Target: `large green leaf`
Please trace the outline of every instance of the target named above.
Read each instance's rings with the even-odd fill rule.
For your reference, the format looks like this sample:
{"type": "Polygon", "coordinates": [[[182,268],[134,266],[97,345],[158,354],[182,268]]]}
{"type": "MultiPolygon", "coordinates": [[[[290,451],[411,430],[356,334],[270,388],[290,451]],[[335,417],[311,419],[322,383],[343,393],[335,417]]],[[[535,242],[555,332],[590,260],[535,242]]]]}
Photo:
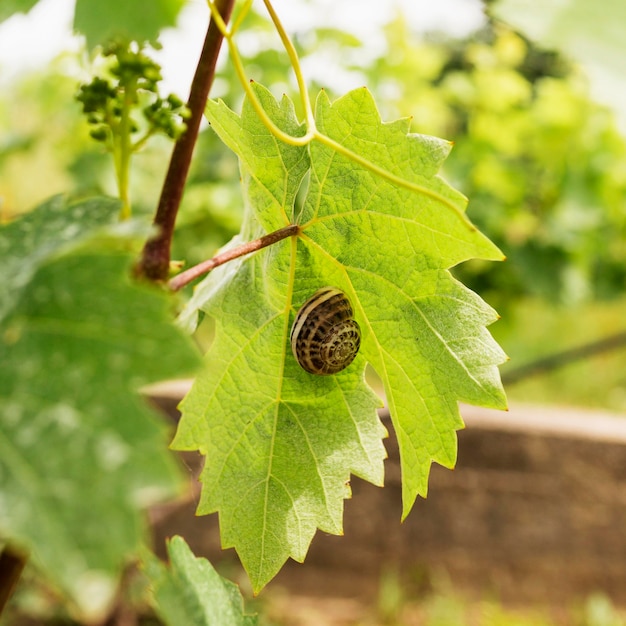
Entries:
{"type": "Polygon", "coordinates": [[[624,61],[624,51],[623,26],[626,21],[626,3],[621,0],[598,0],[594,2],[586,0],[499,0],[491,8],[496,16],[517,28],[543,46],[558,49],[583,65],[590,78],[592,90],[597,98],[613,107],[619,115],[622,125],[622,130],[626,130],[626,105],[623,94],[626,89],[626,65],[624,61]]]}
{"type": "Polygon", "coordinates": [[[167,549],[170,560],[169,568],[165,567],[153,556],[147,559],[145,570],[151,581],[158,615],[170,626],[253,626],[259,622],[256,616],[243,614],[243,599],[236,585],[220,576],[207,559],[195,557],[182,537],[175,536],[167,543],[167,549]]]}
{"type": "Polygon", "coordinates": [[[86,36],[87,44],[90,49],[105,42],[112,37],[123,37],[141,42],[156,40],[160,31],[164,28],[174,26],[179,12],[186,0],[77,0],[75,9],[74,28],[86,36]]]}
{"type": "MultiPolygon", "coordinates": [[[[369,361],[381,377],[400,446],[405,517],[418,494],[426,495],[429,468],[433,460],[451,468],[456,458],[456,430],[462,427],[457,404],[461,401],[503,408],[506,403],[496,367],[505,357],[484,327],[497,318],[490,308],[451,277],[448,268],[469,258],[501,259],[501,253],[486,238],[458,217],[467,200],[436,175],[451,146],[435,138],[408,134],[408,120],[383,125],[368,91],[360,88],[331,104],[323,92],[316,103],[317,128],[354,152],[394,174],[432,190],[427,196],[396,186],[318,142],[307,148],[283,145],[267,131],[247,101],[240,118],[220,103],[208,103],[207,112],[213,128],[240,157],[248,220],[243,236],[277,228],[293,221],[302,227],[298,236],[282,242],[209,277],[197,290],[191,307],[201,307],[216,319],[216,339],[207,356],[206,367],[182,405],[183,416],[173,445],[179,449],[199,449],[206,457],[199,514],[219,511],[223,546],[235,546],[258,591],[276,572],[288,556],[302,561],[316,529],[341,534],[343,499],[349,496],[349,474],[355,474],[378,485],[383,482],[384,430],[376,415],[377,399],[364,382],[364,367],[369,361]],[[361,352],[352,366],[332,377],[319,377],[306,373],[294,362],[288,336],[297,309],[315,290],[326,285],[340,287],[350,298],[363,333],[361,352]],[[311,175],[303,205],[293,203],[306,171],[311,175]]],[[[279,105],[263,87],[254,87],[263,106],[278,125],[296,135],[302,132],[286,98],[279,105]]]]}
{"type": "Polygon", "coordinates": [[[2,230],[3,256],[0,267],[15,270],[5,276],[15,289],[7,293],[0,335],[0,538],[26,549],[42,572],[72,597],[80,610],[92,617],[105,609],[114,592],[120,568],[139,546],[145,529],[140,508],[177,493],[181,485],[178,468],[168,450],[166,425],[150,410],[137,391],[141,385],[191,372],[197,358],[194,348],[169,322],[168,300],[158,291],[131,284],[128,276],[136,228],[129,224],[104,230],[102,224],[117,218],[118,203],[103,198],[67,206],[57,198],[2,230]]]}

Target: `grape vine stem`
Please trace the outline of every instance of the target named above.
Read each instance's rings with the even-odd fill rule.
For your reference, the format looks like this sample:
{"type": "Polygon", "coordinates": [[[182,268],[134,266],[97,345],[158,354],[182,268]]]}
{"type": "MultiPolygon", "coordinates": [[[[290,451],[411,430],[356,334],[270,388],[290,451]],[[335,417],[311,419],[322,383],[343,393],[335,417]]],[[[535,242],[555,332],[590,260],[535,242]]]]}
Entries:
{"type": "Polygon", "coordinates": [[[229,21],[235,0],[216,0],[212,5],[211,18],[200,57],[192,83],[187,104],[190,114],[187,124],[187,129],[177,141],[174,147],[153,223],[157,229],[156,234],[146,242],[136,270],[137,275],[155,281],[164,281],[169,273],[172,238],[177,215],[207,99],[215,74],[216,63],[223,39],[223,29],[216,25],[216,14],[222,27],[229,21]]]}
{"type": "Polygon", "coordinates": [[[288,237],[297,235],[300,229],[297,224],[291,224],[266,235],[260,238],[240,245],[225,251],[186,270],[178,274],[171,279],[168,284],[171,290],[176,291],[180,289],[199,277],[209,272],[220,265],[239,257],[246,255],[276,243],[288,237]]]}
{"type": "Polygon", "coordinates": [[[0,615],[1,615],[15,588],[19,580],[27,561],[27,556],[23,553],[17,550],[11,545],[7,544],[0,552],[0,615]]]}

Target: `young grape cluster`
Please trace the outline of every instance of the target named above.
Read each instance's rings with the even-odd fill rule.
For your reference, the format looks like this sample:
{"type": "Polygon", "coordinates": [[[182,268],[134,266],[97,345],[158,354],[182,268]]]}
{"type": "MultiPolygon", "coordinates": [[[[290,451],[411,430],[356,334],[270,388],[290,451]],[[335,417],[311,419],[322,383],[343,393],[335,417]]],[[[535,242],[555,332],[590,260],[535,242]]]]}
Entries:
{"type": "Polygon", "coordinates": [[[96,76],[90,83],[81,85],[77,98],[82,104],[83,110],[91,127],[90,134],[94,139],[105,143],[114,140],[115,135],[128,132],[134,139],[138,132],[142,134],[139,141],[143,142],[150,134],[161,133],[175,140],[185,131],[185,120],[188,116],[188,110],[180,98],[173,94],[163,98],[159,95],[158,84],[162,78],[160,66],[145,53],[142,46],[132,43],[113,41],[102,50],[102,56],[112,59],[106,70],[106,76],[96,76]]]}

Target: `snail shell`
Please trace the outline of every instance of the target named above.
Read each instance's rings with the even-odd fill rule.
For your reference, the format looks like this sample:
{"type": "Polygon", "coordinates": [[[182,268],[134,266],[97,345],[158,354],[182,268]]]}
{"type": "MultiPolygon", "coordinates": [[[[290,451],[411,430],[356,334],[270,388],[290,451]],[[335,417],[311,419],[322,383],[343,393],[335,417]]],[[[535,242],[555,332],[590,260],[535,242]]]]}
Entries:
{"type": "Polygon", "coordinates": [[[344,369],[354,360],[360,346],[361,332],[358,324],[353,318],[353,309],[346,295],[339,289],[332,287],[326,287],[319,290],[303,304],[297,314],[292,327],[290,338],[293,354],[300,366],[309,373],[320,375],[332,375],[344,369]]]}

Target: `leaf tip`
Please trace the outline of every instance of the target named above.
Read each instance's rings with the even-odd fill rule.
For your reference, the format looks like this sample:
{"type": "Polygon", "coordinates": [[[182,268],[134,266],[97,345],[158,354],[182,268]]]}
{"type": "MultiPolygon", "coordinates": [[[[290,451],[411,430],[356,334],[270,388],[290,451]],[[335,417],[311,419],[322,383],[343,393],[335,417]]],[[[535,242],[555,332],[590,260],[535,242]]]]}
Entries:
{"type": "Polygon", "coordinates": [[[421,495],[425,500],[426,496],[427,498],[428,486],[427,482],[424,488],[423,493],[417,493],[411,494],[406,500],[403,493],[403,508],[400,521],[402,523],[406,520],[414,505],[418,495],[421,495]]]}
{"type": "Polygon", "coordinates": [[[404,523],[410,512],[412,508],[412,504],[407,510],[403,510],[401,516],[400,522],[403,523],[404,523]]]}

